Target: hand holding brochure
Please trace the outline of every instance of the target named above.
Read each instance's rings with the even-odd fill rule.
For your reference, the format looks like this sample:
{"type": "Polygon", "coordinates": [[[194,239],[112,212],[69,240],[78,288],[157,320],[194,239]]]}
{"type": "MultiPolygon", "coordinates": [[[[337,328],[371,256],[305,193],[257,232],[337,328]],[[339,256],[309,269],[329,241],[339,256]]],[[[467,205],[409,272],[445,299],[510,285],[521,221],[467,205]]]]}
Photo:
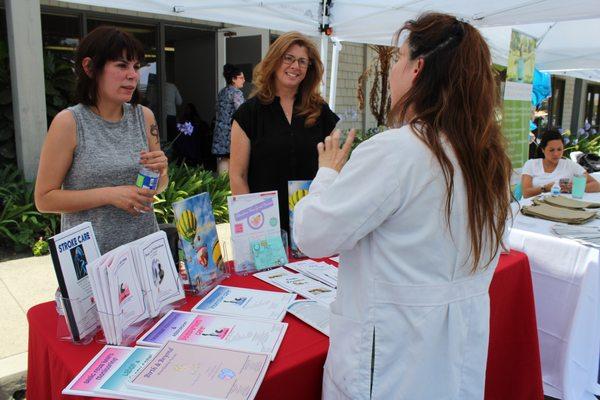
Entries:
{"type": "Polygon", "coordinates": [[[216,314],[220,315],[274,321],[281,321],[285,315],[288,305],[296,298],[295,294],[249,289],[219,285],[210,292],[199,302],[192,309],[193,312],[201,313],[216,314]]]}
{"type": "Polygon", "coordinates": [[[270,355],[266,353],[254,353],[228,349],[221,349],[171,341],[166,344],[156,355],[132,380],[129,387],[154,393],[158,393],[176,398],[226,400],[253,400],[263,379],[270,361],[270,355]]]}
{"type": "Polygon", "coordinates": [[[287,323],[251,320],[215,315],[210,315],[172,310],[167,314],[141,338],[137,341],[137,345],[159,347],[171,340],[186,342],[194,344],[248,351],[262,352],[271,354],[271,359],[274,359],[287,328],[287,323]]]}
{"type": "Polygon", "coordinates": [[[85,222],[57,235],[49,239],[49,247],[62,298],[63,308],[73,342],[77,341],[96,332],[99,322],[97,308],[93,298],[93,294],[88,273],[89,264],[101,256],[91,223],[85,222]]]}
{"type": "Polygon", "coordinates": [[[135,332],[124,333],[137,324],[156,316],[162,308],[184,298],[185,294],[171,255],[166,235],[162,230],[112,250],[90,264],[90,279],[102,326],[107,342],[111,344],[121,344],[132,339],[135,332]]]}

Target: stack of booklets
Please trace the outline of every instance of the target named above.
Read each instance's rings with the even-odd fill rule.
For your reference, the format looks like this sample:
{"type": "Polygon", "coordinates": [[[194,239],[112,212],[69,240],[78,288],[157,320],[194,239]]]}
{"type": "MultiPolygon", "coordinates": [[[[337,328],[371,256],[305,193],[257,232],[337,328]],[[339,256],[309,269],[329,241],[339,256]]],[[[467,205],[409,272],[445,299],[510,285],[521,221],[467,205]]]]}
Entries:
{"type": "Polygon", "coordinates": [[[279,322],[284,318],[288,305],[295,300],[296,295],[291,293],[285,293],[218,285],[193,307],[191,311],[199,313],[266,321],[279,322]]]}
{"type": "Polygon", "coordinates": [[[78,342],[96,333],[99,326],[99,317],[88,274],[88,268],[89,264],[100,257],[100,252],[91,223],[85,222],[59,234],[49,239],[49,247],[60,290],[61,301],[68,327],[72,340],[78,342]]]}
{"type": "Polygon", "coordinates": [[[573,209],[584,209],[589,208],[593,209],[600,208],[600,203],[586,201],[574,199],[564,196],[544,196],[543,199],[535,199],[534,202],[543,202],[555,206],[573,209]]]}
{"type": "Polygon", "coordinates": [[[134,339],[142,328],[140,324],[158,315],[164,307],[184,299],[185,293],[171,254],[166,234],[162,230],[141,239],[119,247],[107,253],[89,264],[88,272],[101,324],[108,344],[122,344],[134,339]]]}
{"type": "Polygon", "coordinates": [[[571,239],[577,241],[582,244],[592,247],[600,248],[600,227],[596,226],[572,226],[560,224],[555,224],[552,228],[553,233],[559,237],[571,239]]]}
{"type": "MultiPolygon", "coordinates": [[[[337,281],[327,284],[301,273],[297,273],[291,272],[284,268],[280,267],[272,270],[255,273],[255,277],[275,286],[288,292],[296,293],[308,299],[313,300],[326,306],[330,304],[335,300],[337,292],[335,285],[337,285],[337,281]]],[[[319,276],[323,276],[322,271],[319,271],[319,276]]],[[[332,276],[325,279],[333,280],[332,276]]]]}
{"type": "Polygon", "coordinates": [[[287,324],[282,322],[237,318],[226,316],[172,310],[167,314],[153,327],[138,340],[137,344],[143,346],[159,347],[172,340],[194,344],[249,351],[268,353],[274,359],[287,329],[287,324]]]}
{"type": "Polygon", "coordinates": [[[568,208],[551,205],[544,202],[537,202],[537,204],[522,207],[521,210],[522,214],[529,216],[548,220],[557,222],[561,222],[569,224],[583,224],[596,218],[597,216],[596,212],[572,209],[568,208]]]}
{"type": "Polygon", "coordinates": [[[105,346],[63,390],[63,394],[121,399],[151,399],[250,400],[254,398],[263,379],[270,361],[270,354],[202,346],[183,342],[169,341],[159,348],[105,346]]]}
{"type": "Polygon", "coordinates": [[[303,260],[286,264],[287,267],[305,275],[311,278],[319,281],[333,288],[337,288],[337,277],[338,269],[332,265],[325,262],[321,262],[312,260],[303,260]]]}

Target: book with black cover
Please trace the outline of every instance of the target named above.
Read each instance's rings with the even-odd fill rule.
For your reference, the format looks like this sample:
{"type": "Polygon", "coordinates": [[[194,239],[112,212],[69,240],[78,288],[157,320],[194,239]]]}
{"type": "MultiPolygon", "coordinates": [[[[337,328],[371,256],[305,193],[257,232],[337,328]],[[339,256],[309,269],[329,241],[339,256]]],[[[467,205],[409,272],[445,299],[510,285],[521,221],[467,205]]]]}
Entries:
{"type": "Polygon", "coordinates": [[[73,341],[78,341],[95,331],[99,324],[98,312],[93,297],[87,270],[88,263],[100,257],[100,252],[91,223],[85,222],[68,230],[55,235],[48,240],[51,256],[61,293],[64,312],[73,341]]]}

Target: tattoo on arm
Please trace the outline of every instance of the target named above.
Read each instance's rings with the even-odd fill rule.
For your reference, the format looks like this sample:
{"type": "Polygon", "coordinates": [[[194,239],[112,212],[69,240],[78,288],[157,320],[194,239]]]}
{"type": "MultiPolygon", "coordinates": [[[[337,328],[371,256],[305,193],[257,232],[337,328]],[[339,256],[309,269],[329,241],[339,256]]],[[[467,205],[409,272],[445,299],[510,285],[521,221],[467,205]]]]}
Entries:
{"type": "Polygon", "coordinates": [[[156,123],[152,123],[150,127],[150,134],[155,137],[157,145],[159,143],[160,143],[159,135],[158,126],[156,123]]]}

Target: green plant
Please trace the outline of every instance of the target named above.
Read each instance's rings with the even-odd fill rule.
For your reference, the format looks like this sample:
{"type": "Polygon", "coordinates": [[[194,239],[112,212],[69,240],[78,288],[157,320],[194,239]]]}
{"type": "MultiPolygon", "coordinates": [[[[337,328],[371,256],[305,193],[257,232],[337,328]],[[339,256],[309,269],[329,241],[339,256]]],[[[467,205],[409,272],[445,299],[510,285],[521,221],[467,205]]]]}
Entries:
{"type": "Polygon", "coordinates": [[[46,110],[48,122],[50,122],[58,112],[70,105],[74,103],[74,92],[76,80],[72,64],[70,61],[64,59],[52,52],[48,51],[44,56],[45,96],[46,94],[46,110]]]}
{"type": "Polygon", "coordinates": [[[48,242],[40,237],[38,241],[33,245],[32,250],[34,256],[41,256],[49,253],[49,246],[48,242]]]}
{"type": "Polygon", "coordinates": [[[11,163],[16,163],[16,156],[13,119],[11,83],[8,53],[8,47],[5,41],[0,41],[0,165],[11,163]]]}
{"type": "Polygon", "coordinates": [[[184,164],[180,165],[172,164],[169,167],[169,183],[166,189],[155,197],[154,210],[159,223],[172,223],[174,219],[172,204],[173,203],[194,195],[205,192],[209,193],[211,200],[216,222],[219,223],[228,222],[228,215],[227,198],[231,193],[229,187],[229,180],[226,174],[214,177],[212,172],[204,170],[200,167],[190,167],[184,164]]]}
{"type": "MultiPolygon", "coordinates": [[[[49,123],[59,111],[73,103],[74,86],[76,81],[71,62],[60,57],[48,50],[44,55],[44,70],[47,119],[49,123]]],[[[8,49],[6,42],[0,40],[0,165],[16,164],[16,152],[14,131],[10,71],[8,49]]]]}
{"type": "Polygon", "coordinates": [[[41,214],[34,205],[33,184],[25,180],[12,164],[0,168],[0,181],[4,183],[0,190],[0,242],[3,246],[16,251],[22,251],[33,246],[37,238],[47,238],[55,234],[59,227],[59,216],[54,214],[41,214]]]}

